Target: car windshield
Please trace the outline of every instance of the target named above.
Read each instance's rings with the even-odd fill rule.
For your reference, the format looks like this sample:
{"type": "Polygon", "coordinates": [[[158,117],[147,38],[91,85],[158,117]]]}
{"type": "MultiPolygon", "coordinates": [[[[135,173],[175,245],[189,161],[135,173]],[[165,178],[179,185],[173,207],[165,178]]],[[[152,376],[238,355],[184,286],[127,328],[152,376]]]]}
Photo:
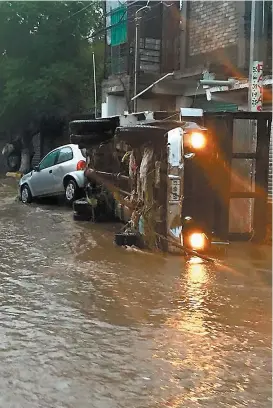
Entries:
{"type": "Polygon", "coordinates": [[[81,149],[80,149],[83,156],[85,159],[87,157],[86,150],[85,148],[81,149]]]}

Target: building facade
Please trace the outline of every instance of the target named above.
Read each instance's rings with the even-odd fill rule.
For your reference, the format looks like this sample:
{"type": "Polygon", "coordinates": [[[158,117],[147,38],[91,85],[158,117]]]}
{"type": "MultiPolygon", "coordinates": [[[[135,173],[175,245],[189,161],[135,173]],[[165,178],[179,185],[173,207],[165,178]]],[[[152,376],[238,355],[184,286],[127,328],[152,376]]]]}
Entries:
{"type": "MultiPolygon", "coordinates": [[[[102,117],[134,110],[130,99],[134,96],[135,53],[137,49],[137,94],[167,74],[173,73],[144,93],[137,100],[137,110],[177,110],[181,107],[194,106],[213,111],[226,110],[247,110],[249,61],[250,57],[250,35],[251,1],[182,1],[152,2],[134,1],[120,2],[106,1],[106,15],[107,37],[105,65],[105,79],[102,86],[102,117]],[[232,89],[225,87],[214,87],[210,89],[211,100],[207,100],[205,90],[197,84],[201,78],[214,78],[220,80],[234,79],[235,83],[232,89]],[[136,16],[139,16],[139,40],[136,48],[136,16]],[[136,11],[148,4],[150,8],[145,8],[137,14],[136,11]]],[[[272,3],[265,0],[263,12],[263,33],[257,40],[264,65],[264,110],[272,110],[272,3]]]]}
{"type": "MultiPolygon", "coordinates": [[[[147,1],[128,1],[123,3],[110,1],[106,1],[105,5],[107,36],[106,34],[105,79],[102,86],[102,116],[108,116],[121,113],[125,111],[132,111],[133,107],[131,100],[134,94],[135,52],[136,52],[135,41],[136,16],[139,16],[139,31],[137,51],[137,93],[144,89],[161,76],[163,72],[177,71],[179,67],[180,25],[180,2],[176,1],[169,4],[158,1],[150,2],[150,7],[137,12],[147,5],[147,1]]],[[[162,97],[151,92],[147,92],[138,102],[137,110],[168,110],[173,106],[169,102],[173,95],[166,95],[162,97]]]]}

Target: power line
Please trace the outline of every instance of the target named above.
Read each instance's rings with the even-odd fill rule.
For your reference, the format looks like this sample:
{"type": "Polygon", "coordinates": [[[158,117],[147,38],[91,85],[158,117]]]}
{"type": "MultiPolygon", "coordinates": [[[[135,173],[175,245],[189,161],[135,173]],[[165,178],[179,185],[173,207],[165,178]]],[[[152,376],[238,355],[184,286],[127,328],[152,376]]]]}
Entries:
{"type": "MultiPolygon", "coordinates": [[[[92,39],[96,36],[102,33],[105,33],[110,29],[114,28],[122,23],[126,22],[126,21],[126,20],[123,20],[128,9],[130,5],[126,7],[124,12],[117,23],[114,24],[107,27],[105,27],[97,31],[90,36],[86,38],[91,39],[92,39]]],[[[113,9],[115,10],[112,10],[104,16],[104,17],[110,14],[111,15],[117,9],[113,9]]],[[[129,20],[128,19],[127,22],[129,22],[129,20]]],[[[134,3],[136,3],[135,1],[134,3]]],[[[132,3],[131,5],[133,5],[132,3]]]]}
{"type": "MultiPolygon", "coordinates": [[[[108,17],[110,15],[119,8],[120,8],[125,4],[121,4],[120,6],[114,9],[112,9],[108,12],[104,14],[104,17],[108,17]]],[[[127,10],[131,7],[135,5],[137,3],[139,3],[139,1],[134,1],[131,3],[127,6],[126,5],[127,10]]]]}
{"type": "Polygon", "coordinates": [[[62,24],[63,22],[68,20],[76,15],[90,7],[93,3],[92,2],[90,3],[86,6],[74,13],[61,21],[59,24],[62,24]]]}
{"type": "MultiPolygon", "coordinates": [[[[127,7],[123,14],[117,23],[111,25],[103,28],[97,31],[87,38],[90,39],[91,39],[98,35],[118,26],[122,23],[126,22],[126,20],[123,20],[126,13],[129,7],[130,6],[135,5],[133,4],[138,2],[134,2],[128,6],[127,7]]],[[[151,6],[151,10],[152,9],[162,4],[163,4],[166,6],[162,1],[153,6],[151,6]]],[[[134,22],[135,19],[134,18],[130,20],[127,20],[128,23],[130,23],[134,22]]],[[[155,16],[150,18],[145,20],[145,21],[149,21],[155,18],[155,16]]],[[[112,13],[114,11],[113,9],[112,13]]]]}

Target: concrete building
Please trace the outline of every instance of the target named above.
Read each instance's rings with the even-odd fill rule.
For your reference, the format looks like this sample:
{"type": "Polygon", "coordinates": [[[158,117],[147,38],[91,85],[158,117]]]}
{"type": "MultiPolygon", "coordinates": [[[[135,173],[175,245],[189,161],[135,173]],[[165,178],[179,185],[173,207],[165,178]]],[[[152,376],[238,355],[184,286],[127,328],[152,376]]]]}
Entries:
{"type": "MultiPolygon", "coordinates": [[[[133,105],[130,101],[134,93],[134,75],[135,69],[134,65],[135,53],[135,19],[137,11],[146,5],[147,1],[127,1],[120,6],[120,2],[106,1],[105,4],[107,32],[107,39],[105,61],[105,79],[102,86],[102,116],[107,116],[133,110],[133,105]]],[[[180,13],[178,0],[169,4],[158,1],[152,1],[149,8],[138,13],[139,21],[139,31],[137,73],[137,92],[144,89],[165,73],[179,70],[180,24],[180,13]]],[[[137,110],[173,110],[173,95],[168,94],[160,95],[152,91],[147,93],[137,101],[137,110]]]]}
{"type": "MultiPolygon", "coordinates": [[[[137,100],[136,111],[157,110],[177,111],[182,107],[194,107],[201,108],[205,111],[225,111],[248,110],[248,86],[251,39],[251,23],[252,1],[153,1],[149,2],[143,1],[105,1],[107,40],[105,58],[105,79],[102,85],[102,117],[121,114],[135,110],[131,100],[134,95],[136,35],[135,36],[136,17],[140,17],[139,21],[139,39],[137,48],[136,95],[161,78],[166,77],[142,94],[137,100]],[[199,85],[199,79],[211,79],[222,80],[234,79],[233,87],[223,86],[214,86],[209,88],[209,98],[204,87],[199,85]],[[142,12],[136,12],[143,6],[142,12]]],[[[256,21],[262,29],[255,39],[255,46],[264,65],[263,74],[263,110],[272,111],[272,3],[268,1],[259,2],[261,14],[256,14],[256,21]]],[[[272,131],[271,140],[269,177],[269,197],[272,201],[272,131]]],[[[236,132],[244,133],[245,129],[236,129],[236,132]]]]}
{"type": "MultiPolygon", "coordinates": [[[[137,110],[177,110],[181,107],[194,106],[213,111],[247,109],[250,48],[251,1],[176,1],[158,2],[128,1],[123,2],[106,1],[106,15],[107,35],[105,79],[102,86],[102,117],[134,110],[130,99],[134,96],[134,72],[136,11],[149,3],[150,8],[138,13],[136,17],[140,17],[137,68],[137,93],[167,74],[173,73],[144,93],[137,101],[137,110]],[[236,79],[232,87],[214,87],[210,89],[211,100],[207,100],[205,89],[197,83],[201,78],[214,78],[218,80],[236,79]]],[[[265,0],[263,14],[263,33],[259,45],[264,63],[264,110],[272,110],[272,3],[265,0]]]]}

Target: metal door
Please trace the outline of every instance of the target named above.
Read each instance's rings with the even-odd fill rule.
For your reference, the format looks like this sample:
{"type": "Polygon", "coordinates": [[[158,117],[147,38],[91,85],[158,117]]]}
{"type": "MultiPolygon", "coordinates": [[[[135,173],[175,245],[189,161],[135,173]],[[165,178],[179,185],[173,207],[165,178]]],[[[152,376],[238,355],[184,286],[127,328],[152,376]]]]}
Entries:
{"type": "Polygon", "coordinates": [[[70,172],[76,170],[76,162],[73,158],[73,152],[71,147],[70,146],[66,146],[59,149],[59,154],[57,159],[56,164],[52,169],[53,178],[52,183],[52,193],[60,193],[64,191],[63,180],[65,175],[70,172]]]}
{"type": "Polygon", "coordinates": [[[219,235],[225,239],[246,240],[252,239],[260,242],[264,237],[266,232],[267,214],[268,186],[269,156],[269,149],[271,122],[271,112],[237,112],[232,113],[205,114],[205,123],[213,134],[218,152],[218,158],[216,163],[217,179],[215,186],[215,229],[219,235]]]}

